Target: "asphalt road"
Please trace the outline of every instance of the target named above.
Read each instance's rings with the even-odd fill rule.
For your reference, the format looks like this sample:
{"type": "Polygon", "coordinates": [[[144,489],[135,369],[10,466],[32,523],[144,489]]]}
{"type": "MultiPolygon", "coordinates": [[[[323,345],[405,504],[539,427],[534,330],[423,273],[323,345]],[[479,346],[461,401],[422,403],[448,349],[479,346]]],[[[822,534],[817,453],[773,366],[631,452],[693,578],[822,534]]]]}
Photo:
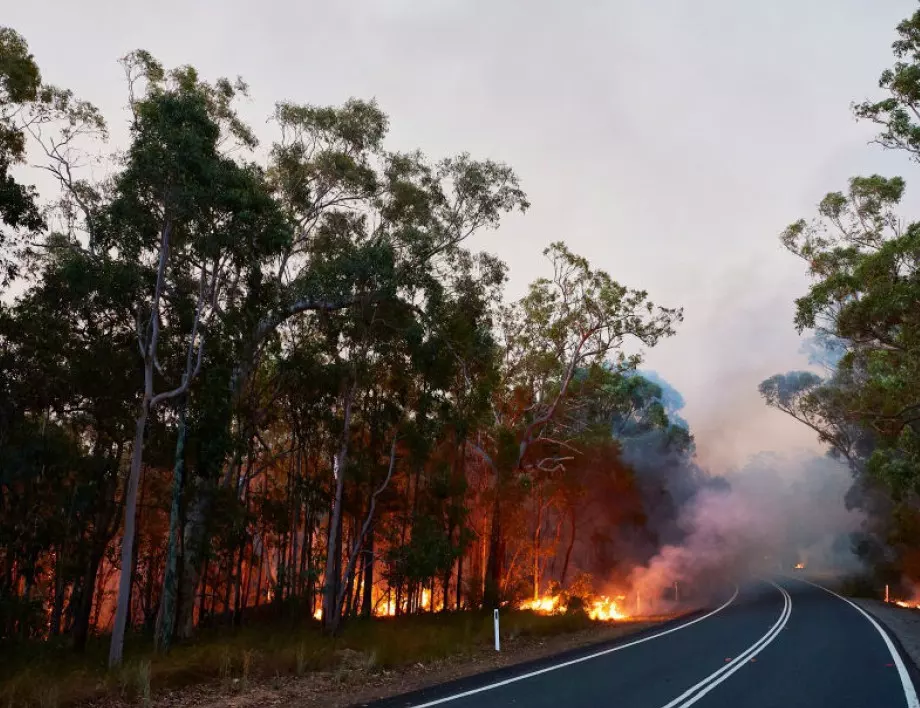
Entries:
{"type": "Polygon", "coordinates": [[[916,670],[883,627],[848,601],[801,580],[785,578],[755,583],[743,587],[720,606],[681,621],[628,637],[618,642],[473,677],[373,704],[375,708],[443,706],[447,708],[495,708],[513,706],[532,708],[682,708],[693,705],[699,708],[920,708],[914,686],[916,670]]]}

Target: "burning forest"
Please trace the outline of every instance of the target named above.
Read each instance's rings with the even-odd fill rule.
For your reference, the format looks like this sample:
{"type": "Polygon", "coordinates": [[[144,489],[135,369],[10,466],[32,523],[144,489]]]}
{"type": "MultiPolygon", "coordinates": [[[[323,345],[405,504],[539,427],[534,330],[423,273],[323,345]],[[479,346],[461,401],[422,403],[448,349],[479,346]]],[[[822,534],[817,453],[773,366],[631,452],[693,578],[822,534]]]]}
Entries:
{"type": "Polygon", "coordinates": [[[809,568],[841,550],[835,544],[860,524],[850,512],[815,514],[815,499],[838,495],[841,464],[827,460],[761,459],[723,479],[700,468],[679,395],[657,373],[640,370],[645,352],[678,333],[683,309],[653,303],[644,289],[627,287],[558,241],[544,248],[544,271],[516,301],[503,295],[508,267],[493,255],[471,250],[470,237],[496,230],[507,215],[530,207],[515,171],[503,163],[460,155],[436,161],[384,148],[389,118],[375,102],[353,99],[338,107],[280,102],[271,117],[268,149],[257,153],[254,134],[236,111],[246,85],[207,81],[188,66],[169,70],[143,50],[122,58],[130,101],[128,145],[108,147],[105,115],[67,92],[45,85],[23,37],[4,29],[0,73],[15,64],[21,85],[1,95],[0,134],[16,136],[0,167],[25,159],[26,146],[45,157],[57,182],[41,193],[14,182],[16,198],[16,233],[3,266],[3,286],[15,285],[0,307],[0,646],[49,642],[82,652],[93,637],[106,637],[111,668],[123,664],[126,635],[136,635],[162,655],[209,627],[301,620],[331,636],[355,621],[499,608],[618,621],[672,613],[751,573],[787,567],[775,558],[792,550],[807,551],[809,568]],[[806,468],[830,487],[791,487],[779,472],[806,468]],[[71,177],[89,158],[111,170],[105,181],[71,177]]]}
{"type": "Polygon", "coordinates": [[[306,618],[333,635],[353,619],[517,606],[550,593],[553,600],[529,605],[537,611],[581,611],[598,620],[617,620],[638,612],[623,593],[609,591],[660,548],[662,524],[675,521],[684,498],[675,492],[678,474],[652,475],[635,450],[648,443],[681,474],[692,457],[692,437],[682,422],[668,418],[659,385],[635,372],[643,352],[676,333],[683,311],[653,304],[644,290],[627,288],[558,241],[545,249],[546,271],[517,302],[504,299],[505,264],[466,246],[471,234],[496,229],[505,215],[529,206],[512,168],[464,155],[428,163],[419,153],[395,154],[382,147],[389,119],[374,102],[355,100],[330,108],[278,103],[267,161],[261,168],[236,157],[256,144],[235,108],[246,87],[221,80],[210,84],[189,68],[170,70],[141,50],[122,58],[131,100],[129,144],[107,153],[105,116],[87,102],[52,100],[22,36],[3,48],[24,77],[0,126],[48,157],[50,174],[62,176],[78,168],[57,147],[79,137],[80,150],[112,170],[104,183],[61,181],[47,194],[19,191],[30,231],[29,269],[16,269],[16,294],[0,310],[0,642],[39,642],[64,636],[78,652],[96,635],[109,636],[109,666],[121,665],[126,634],[145,634],[160,653],[193,638],[202,627],[255,623],[270,617],[306,618]],[[64,231],[45,229],[42,208],[64,231]]]}

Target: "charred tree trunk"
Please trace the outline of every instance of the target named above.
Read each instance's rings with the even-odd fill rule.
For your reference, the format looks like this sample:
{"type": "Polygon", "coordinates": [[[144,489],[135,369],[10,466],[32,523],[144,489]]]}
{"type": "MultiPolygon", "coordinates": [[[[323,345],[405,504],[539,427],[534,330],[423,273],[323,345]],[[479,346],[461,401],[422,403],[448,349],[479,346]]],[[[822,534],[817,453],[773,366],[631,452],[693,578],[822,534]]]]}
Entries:
{"type": "Polygon", "coordinates": [[[368,618],[372,616],[373,612],[374,559],[375,534],[373,524],[368,531],[364,549],[363,574],[364,582],[363,587],[362,610],[362,616],[368,618]]]}
{"type": "Polygon", "coordinates": [[[502,563],[501,509],[498,488],[496,494],[490,528],[488,558],[487,563],[483,601],[484,607],[490,609],[498,607],[501,597],[502,563]]]}
{"type": "Polygon", "coordinates": [[[73,642],[73,648],[78,652],[82,652],[85,648],[89,633],[97,575],[104,551],[104,546],[93,550],[88,560],[85,573],[78,592],[75,584],[74,593],[71,599],[71,604],[74,608],[74,615],[72,632],[73,642]]]}
{"type": "MultiPolygon", "coordinates": [[[[206,570],[203,566],[207,559],[207,524],[213,493],[212,483],[194,474],[191,479],[194,485],[187,509],[183,541],[182,574],[180,579],[179,596],[176,630],[176,638],[181,641],[191,638],[194,632],[194,608],[196,591],[206,570]]],[[[205,607],[202,599],[200,617],[204,617],[205,607]]],[[[204,598],[203,585],[201,589],[204,598]]]]}
{"type": "Polygon", "coordinates": [[[462,610],[462,581],[463,577],[462,573],[463,569],[463,553],[461,552],[458,557],[457,562],[457,574],[456,597],[456,610],[462,610]]]}
{"type": "Polygon", "coordinates": [[[576,533],[576,521],[574,508],[569,510],[570,530],[570,538],[567,546],[560,578],[560,586],[565,587],[569,565],[575,541],[576,533]]]}

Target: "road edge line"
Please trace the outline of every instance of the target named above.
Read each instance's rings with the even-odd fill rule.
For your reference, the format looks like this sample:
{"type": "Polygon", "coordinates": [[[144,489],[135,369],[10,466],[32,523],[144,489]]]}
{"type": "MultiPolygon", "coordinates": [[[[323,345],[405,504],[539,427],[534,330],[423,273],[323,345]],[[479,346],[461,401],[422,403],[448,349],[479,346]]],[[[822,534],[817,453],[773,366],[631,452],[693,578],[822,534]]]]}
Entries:
{"type": "Polygon", "coordinates": [[[901,655],[888,634],[872,616],[857,604],[833,591],[819,584],[800,578],[795,578],[801,582],[814,586],[840,599],[855,609],[864,616],[882,637],[897,669],[907,704],[907,708],[920,708],[920,700],[906,666],[901,655]]]}
{"type": "Polygon", "coordinates": [[[413,704],[408,708],[427,708],[470,696],[517,682],[539,675],[604,656],[684,629],[715,615],[731,605],[737,597],[740,590],[736,584],[733,595],[722,605],[706,614],[673,628],[587,655],[532,671],[479,687],[420,704],[413,704]]]}

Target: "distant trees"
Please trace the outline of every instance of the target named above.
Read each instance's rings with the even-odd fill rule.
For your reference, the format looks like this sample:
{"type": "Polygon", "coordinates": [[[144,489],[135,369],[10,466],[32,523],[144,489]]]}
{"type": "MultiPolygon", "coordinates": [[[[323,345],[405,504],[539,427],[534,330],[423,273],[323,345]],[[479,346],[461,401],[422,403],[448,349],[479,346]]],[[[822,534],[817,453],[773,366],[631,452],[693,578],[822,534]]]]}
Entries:
{"type": "Polygon", "coordinates": [[[105,121],[94,107],[44,83],[22,37],[0,29],[0,207],[7,278],[17,278],[17,293],[0,306],[0,641],[68,634],[81,650],[92,632],[112,630],[109,663],[120,664],[127,630],[144,628],[163,652],[209,622],[245,622],[256,608],[316,616],[330,633],[351,617],[490,606],[571,582],[580,570],[607,572],[617,561],[601,548],[625,529],[644,527],[643,493],[616,437],[656,429],[681,450],[693,448],[690,433],[667,419],[657,387],[636,375],[637,351],[673,334],[683,313],[651,304],[645,291],[628,289],[557,242],[546,250],[552,277],[537,279],[520,302],[503,303],[504,263],[465,246],[471,234],[497,228],[504,214],[529,207],[514,171],[503,164],[460,156],[433,162],[418,154],[386,151],[387,118],[375,103],[352,99],[338,108],[279,103],[271,119],[275,140],[264,152],[234,107],[247,90],[242,80],[206,82],[191,66],[168,70],[143,50],[123,58],[129,99],[130,143],[107,155],[105,121]],[[60,191],[40,202],[35,191],[14,181],[8,169],[24,157],[27,142],[60,191]],[[105,166],[100,179],[82,168],[90,159],[105,166]]]}
{"type": "MultiPolygon", "coordinates": [[[[870,502],[893,524],[917,516],[917,494],[920,490],[920,309],[920,224],[905,223],[897,213],[906,187],[902,178],[876,176],[852,178],[846,191],[828,193],[820,203],[815,221],[798,220],[782,233],[783,246],[806,262],[812,283],[807,294],[797,300],[795,324],[799,331],[813,329],[842,354],[826,379],[804,371],[774,376],[759,387],[767,402],[810,426],[833,451],[848,460],[861,482],[853,497],[878,496],[879,487],[887,489],[897,508],[870,502]]],[[[898,26],[899,39],[893,45],[897,62],[882,74],[880,85],[889,95],[880,101],[863,103],[855,107],[856,116],[881,125],[878,142],[886,148],[906,151],[912,160],[917,160],[920,125],[917,120],[920,91],[920,11],[898,26]]]]}

